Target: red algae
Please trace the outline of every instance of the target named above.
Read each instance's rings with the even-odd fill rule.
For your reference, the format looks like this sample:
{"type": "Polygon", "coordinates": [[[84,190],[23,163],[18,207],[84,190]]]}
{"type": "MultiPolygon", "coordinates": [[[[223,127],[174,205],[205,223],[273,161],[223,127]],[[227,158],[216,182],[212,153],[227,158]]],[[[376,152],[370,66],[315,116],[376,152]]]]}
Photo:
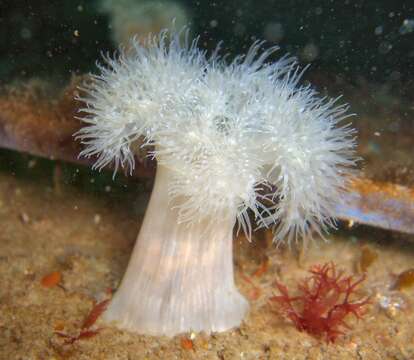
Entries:
{"type": "Polygon", "coordinates": [[[61,337],[66,339],[64,344],[73,344],[80,339],[84,339],[92,337],[99,333],[100,329],[93,330],[89,329],[94,325],[96,321],[100,316],[106,309],[110,299],[106,299],[94,305],[94,306],[88,315],[83,322],[79,334],[75,336],[69,335],[65,333],[59,331],[55,331],[55,334],[61,337]]]}
{"type": "Polygon", "coordinates": [[[287,287],[277,281],[275,284],[281,295],[271,297],[270,301],[279,305],[282,313],[293,322],[297,329],[318,337],[325,337],[327,342],[334,342],[338,336],[343,334],[344,329],[350,328],[344,320],[349,314],[353,314],[356,318],[360,319],[364,313],[363,309],[369,302],[369,297],[359,301],[351,301],[350,298],[356,293],[356,289],[365,279],[365,275],[354,281],[352,276],[344,276],[344,273],[336,270],[335,264],[331,262],[323,265],[318,265],[311,267],[309,271],[312,275],[302,280],[298,285],[298,291],[299,295],[294,297],[289,296],[287,287]]]}

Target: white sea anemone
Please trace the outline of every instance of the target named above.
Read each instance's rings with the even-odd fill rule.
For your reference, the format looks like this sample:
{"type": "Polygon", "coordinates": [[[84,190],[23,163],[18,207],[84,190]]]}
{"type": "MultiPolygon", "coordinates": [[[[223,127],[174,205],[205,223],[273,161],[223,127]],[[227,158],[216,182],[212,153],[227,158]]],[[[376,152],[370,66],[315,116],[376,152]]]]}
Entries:
{"type": "Polygon", "coordinates": [[[348,117],[346,105],[335,105],[337,101],[319,97],[311,87],[298,85],[302,74],[293,58],[284,57],[273,63],[266,62],[276,47],[260,52],[261,42],[254,43],[246,55],[237,57],[229,63],[219,55],[219,48],[210,56],[197,48],[197,39],[191,42],[184,36],[163,31],[157,36],[148,39],[145,45],[133,41],[127,55],[122,52],[114,58],[106,57],[104,66],[99,66],[100,71],[85,88],[84,126],[78,136],[86,146],[81,156],[98,156],[95,167],[99,169],[114,161],[116,166],[134,168],[134,158],[144,150],[157,160],[157,174],[150,202],[125,276],[105,316],[107,320],[115,321],[122,327],[143,333],[172,335],[186,331],[221,331],[239,325],[247,310],[247,303],[235,287],[233,276],[232,251],[233,229],[237,221],[249,238],[252,230],[251,219],[260,227],[273,227],[277,241],[306,240],[334,223],[331,217],[355,161],[353,130],[349,125],[338,125],[340,121],[348,117]]]}

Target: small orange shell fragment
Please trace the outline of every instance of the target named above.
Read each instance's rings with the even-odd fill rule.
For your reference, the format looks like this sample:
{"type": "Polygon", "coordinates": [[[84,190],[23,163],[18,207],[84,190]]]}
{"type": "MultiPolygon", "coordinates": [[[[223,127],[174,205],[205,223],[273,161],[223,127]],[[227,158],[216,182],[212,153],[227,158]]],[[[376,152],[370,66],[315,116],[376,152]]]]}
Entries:
{"type": "Polygon", "coordinates": [[[181,346],[183,349],[190,350],[194,350],[194,348],[193,341],[190,339],[186,338],[182,338],[181,341],[181,346]]]}
{"type": "Polygon", "coordinates": [[[46,288],[50,288],[55,286],[59,284],[61,280],[62,277],[60,272],[56,271],[54,271],[44,276],[41,280],[41,285],[46,288]]]}
{"type": "Polygon", "coordinates": [[[406,270],[399,274],[396,280],[395,287],[396,289],[400,290],[408,288],[413,286],[414,284],[414,268],[409,268],[411,269],[406,270]]]}
{"type": "Polygon", "coordinates": [[[62,331],[64,329],[65,325],[63,322],[56,322],[54,328],[55,331],[62,331]]]}

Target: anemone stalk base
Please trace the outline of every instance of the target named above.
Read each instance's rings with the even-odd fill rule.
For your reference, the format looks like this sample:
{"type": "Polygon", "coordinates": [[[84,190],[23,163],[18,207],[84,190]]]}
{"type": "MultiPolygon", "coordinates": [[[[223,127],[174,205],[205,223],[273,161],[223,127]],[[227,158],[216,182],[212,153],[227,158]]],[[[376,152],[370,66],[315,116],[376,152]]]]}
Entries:
{"type": "Polygon", "coordinates": [[[210,227],[204,222],[191,225],[177,223],[177,211],[168,201],[168,183],[172,171],[159,164],[151,198],[130,262],[121,284],[103,317],[106,322],[115,322],[118,327],[144,334],[173,336],[180,333],[190,331],[221,332],[239,326],[248,309],[248,303],[238,291],[234,283],[232,242],[235,217],[219,218],[214,221],[215,227],[210,227]]]}

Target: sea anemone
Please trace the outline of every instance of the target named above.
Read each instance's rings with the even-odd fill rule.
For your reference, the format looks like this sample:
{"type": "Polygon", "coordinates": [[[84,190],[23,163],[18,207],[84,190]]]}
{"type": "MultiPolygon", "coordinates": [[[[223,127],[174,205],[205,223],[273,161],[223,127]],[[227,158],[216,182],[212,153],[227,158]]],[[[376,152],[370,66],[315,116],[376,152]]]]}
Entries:
{"type": "Polygon", "coordinates": [[[94,167],[100,169],[113,161],[116,167],[134,168],[135,157],[150,156],[158,161],[154,188],[136,244],[124,278],[104,316],[107,321],[115,321],[120,327],[147,334],[171,336],[186,331],[223,331],[239,325],[248,309],[247,302],[234,285],[232,247],[233,230],[237,223],[250,239],[253,219],[258,227],[273,227],[276,241],[309,240],[315,231],[320,233],[334,223],[331,217],[355,161],[353,130],[348,124],[338,125],[340,121],[349,116],[346,105],[336,105],[336,100],[320,98],[310,86],[298,86],[302,73],[294,59],[286,56],[271,64],[268,59],[276,50],[275,46],[261,52],[262,42],[255,42],[245,56],[238,56],[229,62],[219,55],[219,47],[209,56],[197,47],[198,40],[189,41],[188,30],[183,34],[164,32],[149,38],[144,45],[132,40],[129,52],[121,52],[113,58],[105,56],[105,65],[98,65],[101,73],[84,86],[84,95],[81,99],[86,105],[82,119],[86,124],[77,135],[85,145],[82,156],[98,156],[94,167]]]}

